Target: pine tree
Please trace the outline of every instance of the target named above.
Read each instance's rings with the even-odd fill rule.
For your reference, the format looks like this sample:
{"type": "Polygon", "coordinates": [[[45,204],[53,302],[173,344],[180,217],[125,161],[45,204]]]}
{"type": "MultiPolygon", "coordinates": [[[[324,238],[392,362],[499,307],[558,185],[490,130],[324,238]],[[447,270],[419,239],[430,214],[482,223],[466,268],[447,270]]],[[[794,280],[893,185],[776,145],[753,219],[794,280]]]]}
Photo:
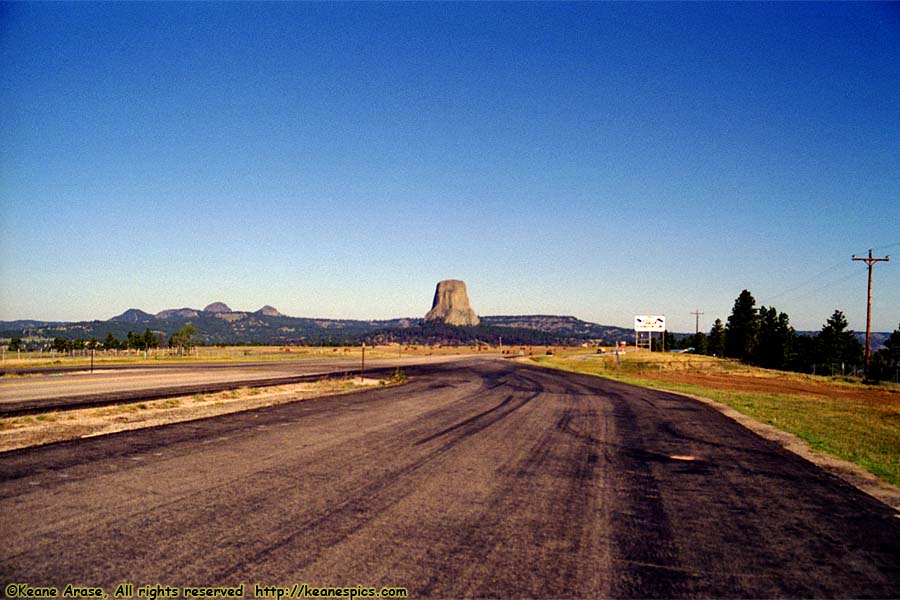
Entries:
{"type": "Polygon", "coordinates": [[[759,312],[759,329],[757,343],[753,353],[753,363],[767,368],[786,369],[791,359],[796,335],[794,330],[789,324],[789,317],[784,313],[778,313],[774,307],[767,308],[763,306],[759,312]]]}
{"type": "Polygon", "coordinates": [[[884,343],[884,347],[883,351],[888,362],[893,369],[900,365],[900,327],[898,327],[884,343]]]}
{"type": "Polygon", "coordinates": [[[144,336],[136,334],[130,331],[129,330],[126,340],[127,348],[135,350],[144,350],[146,346],[144,336]]]}
{"type": "Polygon", "coordinates": [[[726,327],[725,356],[733,358],[738,358],[744,361],[751,361],[757,341],[759,322],[754,298],[748,290],[743,290],[735,301],[732,312],[728,319],[726,327]]]}
{"type": "Polygon", "coordinates": [[[695,354],[708,354],[708,339],[706,335],[702,332],[698,332],[693,336],[691,344],[693,346],[695,354]]]}
{"type": "Polygon", "coordinates": [[[143,336],[143,343],[145,349],[154,348],[158,347],[159,343],[157,338],[148,327],[143,336]]]}
{"type": "Polygon", "coordinates": [[[818,348],[819,342],[816,336],[806,334],[795,336],[793,343],[794,348],[791,354],[788,366],[790,370],[808,373],[813,373],[819,352],[818,348]]]}
{"type": "Polygon", "coordinates": [[[185,350],[189,351],[195,344],[193,337],[199,333],[197,328],[190,324],[186,324],[170,337],[169,342],[169,347],[174,348],[178,348],[183,351],[185,350]]]}
{"type": "Polygon", "coordinates": [[[888,339],[884,343],[884,347],[879,350],[873,355],[869,373],[870,377],[878,379],[892,379],[896,380],[897,374],[897,370],[900,369],[900,328],[894,330],[888,339]]]}
{"type": "Polygon", "coordinates": [[[104,340],[103,345],[104,349],[110,350],[111,349],[118,349],[122,346],[119,341],[112,333],[108,333],[108,334],[104,340]]]}
{"type": "Polygon", "coordinates": [[[847,330],[848,323],[842,311],[836,310],[828,319],[817,337],[819,341],[820,360],[827,365],[833,365],[840,364],[846,366],[858,365],[863,361],[864,350],[862,345],[857,339],[852,330],[847,330]]]}
{"type": "Polygon", "coordinates": [[[723,357],[725,352],[725,348],[726,332],[721,319],[716,319],[710,331],[708,338],[708,346],[707,353],[712,356],[723,357]]]}

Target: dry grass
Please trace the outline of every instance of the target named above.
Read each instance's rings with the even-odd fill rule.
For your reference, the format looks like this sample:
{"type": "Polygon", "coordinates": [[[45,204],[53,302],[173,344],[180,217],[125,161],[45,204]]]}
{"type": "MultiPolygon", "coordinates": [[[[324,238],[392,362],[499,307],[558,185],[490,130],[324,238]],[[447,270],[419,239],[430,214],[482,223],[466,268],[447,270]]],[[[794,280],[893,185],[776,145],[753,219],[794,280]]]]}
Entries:
{"type": "Polygon", "coordinates": [[[211,394],[204,394],[98,408],[44,413],[39,415],[0,419],[0,452],[65,440],[102,435],[121,431],[168,424],[248,410],[273,405],[350,392],[376,385],[388,385],[387,381],[353,379],[334,379],[265,388],[244,388],[211,394]]]}
{"type": "MultiPolygon", "coordinates": [[[[362,350],[360,346],[324,347],[273,346],[243,346],[217,347],[196,347],[190,356],[180,356],[167,349],[157,349],[149,351],[146,356],[143,352],[131,351],[106,352],[98,351],[94,354],[94,367],[125,364],[133,365],[169,363],[180,364],[198,362],[224,362],[301,361],[345,358],[359,360],[362,350]]],[[[448,347],[424,345],[392,345],[366,346],[366,358],[391,358],[417,356],[468,354],[484,354],[489,348],[472,346],[448,347]]],[[[91,362],[90,351],[77,351],[79,355],[73,356],[50,355],[46,353],[21,353],[21,359],[15,354],[6,353],[2,368],[18,368],[64,366],[89,366],[91,362]]]]}

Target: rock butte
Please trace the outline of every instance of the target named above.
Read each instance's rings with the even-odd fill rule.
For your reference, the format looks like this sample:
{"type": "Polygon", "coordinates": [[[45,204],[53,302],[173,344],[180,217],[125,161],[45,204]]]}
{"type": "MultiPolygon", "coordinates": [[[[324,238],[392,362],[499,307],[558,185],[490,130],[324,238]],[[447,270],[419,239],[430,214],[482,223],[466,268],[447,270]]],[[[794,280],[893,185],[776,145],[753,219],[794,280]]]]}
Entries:
{"type": "Polygon", "coordinates": [[[438,283],[435,292],[432,308],[425,316],[425,321],[440,321],[450,325],[463,326],[474,326],[480,324],[480,319],[470,305],[465,283],[460,280],[443,280],[438,283]]]}
{"type": "Polygon", "coordinates": [[[275,308],[269,305],[267,305],[256,311],[257,313],[265,316],[276,317],[280,317],[285,316],[275,308]]]}
{"type": "Polygon", "coordinates": [[[232,312],[231,308],[225,304],[221,302],[215,302],[210,304],[203,309],[204,312],[219,313],[227,313],[232,312]]]}

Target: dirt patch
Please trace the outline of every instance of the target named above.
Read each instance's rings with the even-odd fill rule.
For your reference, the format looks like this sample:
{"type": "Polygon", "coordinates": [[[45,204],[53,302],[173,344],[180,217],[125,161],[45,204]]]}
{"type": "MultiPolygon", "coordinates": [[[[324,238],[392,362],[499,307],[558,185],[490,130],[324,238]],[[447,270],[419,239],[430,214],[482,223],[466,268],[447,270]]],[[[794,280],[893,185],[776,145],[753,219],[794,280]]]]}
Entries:
{"type": "Polygon", "coordinates": [[[781,378],[736,374],[724,374],[665,370],[659,371],[648,369],[634,374],[645,379],[677,383],[691,384],[731,391],[743,391],[768,393],[799,394],[815,397],[840,398],[853,401],[872,403],[881,402],[900,405],[900,390],[886,389],[849,384],[842,385],[838,382],[824,382],[802,379],[793,374],[781,378]]]}
{"type": "Polygon", "coordinates": [[[373,386],[386,385],[384,381],[358,377],[350,379],[335,379],[264,388],[245,388],[210,394],[204,394],[98,408],[43,413],[39,415],[0,419],[0,452],[72,439],[97,436],[123,431],[192,420],[291,402],[351,392],[373,386]]]}

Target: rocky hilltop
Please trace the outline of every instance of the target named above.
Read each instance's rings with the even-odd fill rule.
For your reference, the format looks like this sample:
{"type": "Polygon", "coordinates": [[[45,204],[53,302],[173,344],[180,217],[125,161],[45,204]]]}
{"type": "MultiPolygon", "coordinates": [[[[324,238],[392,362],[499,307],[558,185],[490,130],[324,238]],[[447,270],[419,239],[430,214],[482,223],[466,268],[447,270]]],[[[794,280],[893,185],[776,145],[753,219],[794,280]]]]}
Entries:
{"type": "Polygon", "coordinates": [[[205,307],[203,310],[204,312],[215,313],[229,313],[234,312],[225,303],[219,302],[213,302],[205,307]]]}
{"type": "Polygon", "coordinates": [[[113,318],[113,319],[124,322],[137,323],[145,323],[155,318],[154,316],[139,309],[132,308],[119,315],[113,318]]]}
{"type": "MultiPolygon", "coordinates": [[[[199,317],[199,311],[189,308],[181,308],[179,309],[167,309],[160,312],[155,315],[156,319],[166,320],[177,319],[189,319],[199,317]]],[[[118,320],[117,316],[109,320],[118,320]]]]}
{"type": "Polygon", "coordinates": [[[269,305],[265,305],[254,314],[271,317],[282,317],[285,316],[275,308],[269,305]]]}
{"type": "Polygon", "coordinates": [[[455,326],[476,326],[480,324],[480,319],[471,307],[465,283],[460,280],[442,280],[437,285],[431,310],[425,315],[425,321],[436,321],[455,326]]]}

